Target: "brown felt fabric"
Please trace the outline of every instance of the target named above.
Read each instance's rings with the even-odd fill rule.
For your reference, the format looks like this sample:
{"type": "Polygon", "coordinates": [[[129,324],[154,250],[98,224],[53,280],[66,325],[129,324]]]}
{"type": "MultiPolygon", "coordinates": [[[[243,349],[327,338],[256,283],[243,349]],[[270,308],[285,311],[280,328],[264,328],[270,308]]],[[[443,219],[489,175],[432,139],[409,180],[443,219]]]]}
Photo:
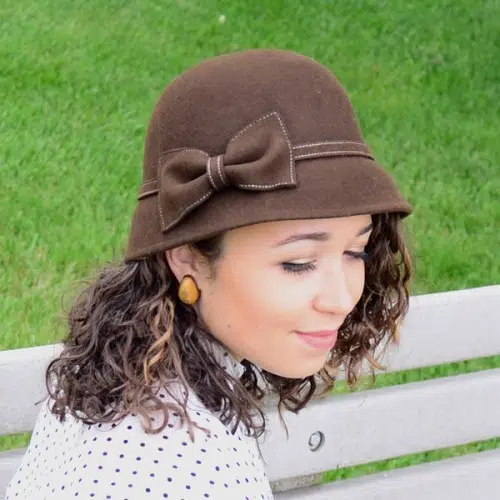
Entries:
{"type": "Polygon", "coordinates": [[[204,238],[228,229],[265,221],[330,217],[397,211],[403,217],[411,213],[411,207],[402,196],[391,178],[375,161],[363,139],[350,101],[334,75],[318,62],[293,52],[273,49],[253,49],[208,59],[184,72],[167,87],[157,102],[148,128],[145,147],[143,179],[132,221],[125,261],[142,258],[153,253],[204,238]]]}

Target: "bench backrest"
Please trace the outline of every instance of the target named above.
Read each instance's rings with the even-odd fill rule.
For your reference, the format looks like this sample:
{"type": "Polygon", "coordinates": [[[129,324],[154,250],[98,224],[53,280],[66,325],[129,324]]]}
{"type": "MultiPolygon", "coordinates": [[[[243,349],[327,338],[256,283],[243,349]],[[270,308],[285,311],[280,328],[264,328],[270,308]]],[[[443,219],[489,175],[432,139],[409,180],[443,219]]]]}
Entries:
{"type": "MultiPolygon", "coordinates": [[[[315,486],[324,471],[492,438],[500,436],[500,367],[486,370],[371,390],[335,395],[311,403],[298,414],[286,413],[285,418],[290,434],[288,441],[275,410],[271,408],[266,412],[269,418],[268,429],[261,445],[269,476],[278,499],[371,499],[415,499],[470,498],[471,493],[491,498],[493,491],[500,491],[500,449],[440,461],[332,483],[328,485],[315,486]]],[[[381,361],[388,369],[385,373],[437,365],[500,354],[500,285],[411,297],[409,313],[402,327],[400,345],[389,347],[381,361]]],[[[0,435],[32,430],[39,408],[32,404],[45,394],[43,372],[50,359],[60,351],[61,345],[58,344],[0,352],[0,435]]],[[[23,452],[8,452],[0,455],[0,498],[23,452]]]]}

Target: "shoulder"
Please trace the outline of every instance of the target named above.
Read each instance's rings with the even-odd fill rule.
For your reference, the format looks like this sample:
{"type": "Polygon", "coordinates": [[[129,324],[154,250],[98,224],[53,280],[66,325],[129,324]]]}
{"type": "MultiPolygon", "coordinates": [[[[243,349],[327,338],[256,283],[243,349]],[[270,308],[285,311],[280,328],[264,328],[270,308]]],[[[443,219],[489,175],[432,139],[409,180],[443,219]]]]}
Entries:
{"type": "Polygon", "coordinates": [[[105,424],[84,427],[78,454],[75,458],[74,494],[92,498],[133,498],[141,498],[149,494],[154,498],[182,498],[186,500],[206,498],[225,498],[244,499],[252,488],[269,488],[256,446],[252,438],[246,437],[240,428],[234,436],[216,416],[195,402],[189,406],[191,419],[209,432],[193,427],[194,442],[190,438],[186,424],[181,425],[180,416],[173,414],[169,419],[169,423],[161,432],[154,434],[145,434],[139,415],[131,414],[117,425],[105,424]]]}

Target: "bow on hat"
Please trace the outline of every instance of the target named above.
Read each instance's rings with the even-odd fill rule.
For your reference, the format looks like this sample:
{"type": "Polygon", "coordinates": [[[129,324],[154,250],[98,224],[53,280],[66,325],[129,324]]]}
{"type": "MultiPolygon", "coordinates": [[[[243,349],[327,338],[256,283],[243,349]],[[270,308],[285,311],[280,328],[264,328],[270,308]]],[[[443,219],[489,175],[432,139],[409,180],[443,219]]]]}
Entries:
{"type": "Polygon", "coordinates": [[[296,160],[325,156],[355,155],[373,158],[365,144],[351,141],[326,141],[304,144],[293,147],[281,116],[276,112],[270,112],[245,127],[233,136],[228,143],[225,153],[213,157],[201,150],[193,148],[180,148],[167,151],[160,156],[158,164],[157,178],[144,182],[140,189],[138,200],[157,194],[162,231],[168,231],[199,205],[203,203],[217,192],[228,187],[254,191],[265,191],[296,187],[297,183],[295,164],[296,160]]]}

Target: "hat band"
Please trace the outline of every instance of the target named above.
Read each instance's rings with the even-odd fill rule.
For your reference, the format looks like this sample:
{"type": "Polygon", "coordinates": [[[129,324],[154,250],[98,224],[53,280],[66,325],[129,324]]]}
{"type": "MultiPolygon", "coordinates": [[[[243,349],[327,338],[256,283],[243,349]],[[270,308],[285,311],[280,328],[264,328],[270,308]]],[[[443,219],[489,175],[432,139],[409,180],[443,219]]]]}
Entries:
{"type": "MultiPolygon", "coordinates": [[[[367,147],[362,143],[347,141],[323,141],[323,142],[303,144],[293,147],[293,157],[294,161],[331,156],[362,156],[374,160],[374,156],[369,152],[367,147]]],[[[220,155],[210,158],[206,152],[208,158],[206,162],[207,170],[211,185],[214,191],[219,191],[224,187],[229,185],[222,172],[221,164],[224,155],[220,155]],[[219,180],[216,181],[218,175],[219,180]],[[214,174],[214,169],[217,174],[214,174]]],[[[143,183],[139,189],[138,200],[159,193],[159,184],[158,179],[153,179],[143,183]]],[[[184,151],[190,151],[187,147],[184,151]]]]}

